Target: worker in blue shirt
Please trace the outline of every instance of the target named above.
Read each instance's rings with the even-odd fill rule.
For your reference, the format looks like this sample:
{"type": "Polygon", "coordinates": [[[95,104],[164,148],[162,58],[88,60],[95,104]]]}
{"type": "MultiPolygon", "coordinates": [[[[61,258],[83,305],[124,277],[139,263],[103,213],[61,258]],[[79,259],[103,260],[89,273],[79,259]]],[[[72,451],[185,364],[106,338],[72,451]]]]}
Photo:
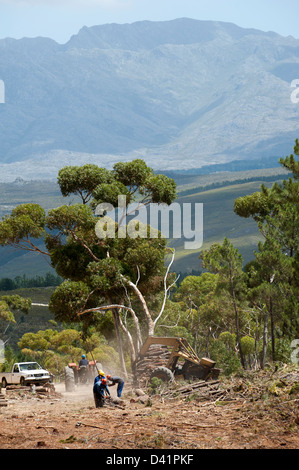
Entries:
{"type": "Polygon", "coordinates": [[[89,365],[89,361],[86,358],[85,354],[83,354],[80,361],[79,362],[79,367],[83,366],[87,366],[89,365]]]}
{"type": "Polygon", "coordinates": [[[94,380],[94,384],[99,381],[103,379],[104,377],[105,379],[105,374],[102,370],[98,370],[98,375],[96,376],[94,380]]]}
{"type": "Polygon", "coordinates": [[[109,386],[115,386],[113,385],[117,384],[117,397],[120,398],[123,390],[124,384],[124,380],[120,377],[116,376],[112,376],[108,374],[107,375],[107,379],[110,381],[109,386]]]}
{"type": "Polygon", "coordinates": [[[96,381],[95,382],[93,387],[93,391],[95,403],[96,408],[104,406],[106,397],[110,397],[110,393],[109,389],[107,385],[107,380],[103,377],[96,381]]]}

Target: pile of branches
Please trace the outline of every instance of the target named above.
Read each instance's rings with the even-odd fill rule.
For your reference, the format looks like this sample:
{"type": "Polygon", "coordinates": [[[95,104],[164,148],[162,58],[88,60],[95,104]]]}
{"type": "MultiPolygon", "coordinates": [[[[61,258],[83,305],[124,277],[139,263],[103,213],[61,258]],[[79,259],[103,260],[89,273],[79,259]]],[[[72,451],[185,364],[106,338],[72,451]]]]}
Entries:
{"type": "Polygon", "coordinates": [[[227,399],[233,399],[240,398],[247,399],[254,401],[269,397],[283,397],[287,398],[291,397],[295,400],[299,398],[299,373],[298,368],[285,365],[280,369],[276,367],[263,371],[245,371],[242,377],[234,377],[224,381],[223,386],[225,390],[227,399]]]}
{"type": "Polygon", "coordinates": [[[224,395],[224,391],[221,388],[221,384],[219,380],[209,381],[204,381],[202,380],[197,382],[185,385],[178,388],[169,389],[162,392],[161,395],[164,398],[186,398],[188,397],[195,398],[200,401],[201,400],[205,401],[208,400],[216,400],[220,398],[224,395]]]}
{"type": "Polygon", "coordinates": [[[275,368],[264,371],[246,371],[240,376],[236,376],[228,378],[221,378],[221,380],[202,381],[181,385],[179,382],[175,384],[173,383],[160,391],[160,396],[166,399],[179,398],[191,398],[200,401],[218,401],[229,402],[238,400],[253,401],[258,401],[273,397],[278,397],[283,400],[299,403],[299,369],[288,366],[284,366],[279,370],[275,368]]]}

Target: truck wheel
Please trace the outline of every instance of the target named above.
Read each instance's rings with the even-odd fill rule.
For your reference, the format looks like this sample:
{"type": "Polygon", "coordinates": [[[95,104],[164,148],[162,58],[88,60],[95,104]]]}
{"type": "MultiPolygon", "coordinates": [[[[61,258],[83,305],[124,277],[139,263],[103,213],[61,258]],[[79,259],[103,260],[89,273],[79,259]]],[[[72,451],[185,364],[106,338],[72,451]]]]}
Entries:
{"type": "Polygon", "coordinates": [[[174,379],[174,375],[172,371],[166,367],[158,367],[152,372],[150,377],[151,379],[155,377],[159,378],[160,379],[165,382],[172,382],[174,379]]]}
{"type": "Polygon", "coordinates": [[[75,381],[74,372],[69,366],[65,367],[65,388],[66,392],[71,392],[75,390],[75,381]]]}
{"type": "Polygon", "coordinates": [[[7,386],[7,382],[5,378],[2,378],[2,388],[6,388],[7,386]]]}
{"type": "Polygon", "coordinates": [[[27,385],[26,384],[25,379],[24,377],[21,377],[20,381],[20,385],[23,386],[27,385]]]}

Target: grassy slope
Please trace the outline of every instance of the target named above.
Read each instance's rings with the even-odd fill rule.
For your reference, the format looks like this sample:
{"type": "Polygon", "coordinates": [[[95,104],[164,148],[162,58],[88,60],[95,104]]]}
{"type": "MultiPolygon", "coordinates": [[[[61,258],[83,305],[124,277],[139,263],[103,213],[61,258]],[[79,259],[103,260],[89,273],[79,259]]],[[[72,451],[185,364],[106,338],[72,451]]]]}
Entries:
{"type": "MultiPolygon", "coordinates": [[[[176,248],[176,261],[174,264],[174,270],[186,272],[200,269],[200,262],[198,258],[201,250],[206,249],[213,243],[221,243],[226,236],[241,253],[244,258],[244,263],[249,261],[254,257],[253,253],[257,246],[258,242],[261,238],[255,222],[249,219],[245,219],[238,216],[233,212],[234,202],[236,198],[252,193],[260,189],[261,181],[257,181],[249,183],[233,185],[222,188],[197,193],[179,198],[179,202],[184,203],[203,203],[204,219],[203,231],[204,241],[202,249],[196,251],[185,250],[181,240],[175,240],[170,244],[176,248]]],[[[271,186],[273,182],[267,182],[266,185],[271,186]]]]}
{"type": "MultiPolygon", "coordinates": [[[[246,262],[253,258],[253,252],[260,237],[256,224],[252,221],[238,217],[233,211],[234,202],[237,197],[246,195],[258,190],[263,181],[260,177],[269,177],[273,176],[273,180],[263,183],[270,187],[280,174],[284,174],[281,169],[273,169],[218,173],[211,175],[177,177],[177,181],[179,192],[187,190],[192,193],[178,198],[180,203],[193,203],[200,202],[204,204],[204,242],[203,249],[207,248],[214,242],[221,242],[225,236],[229,238],[237,248],[239,248],[246,262]],[[203,187],[212,183],[219,183],[232,179],[232,185],[203,191],[203,187]],[[256,177],[256,181],[252,182],[239,183],[240,178],[256,177]],[[234,178],[238,184],[233,184],[234,178]]],[[[62,198],[56,182],[30,182],[21,185],[11,184],[0,184],[0,215],[9,214],[15,205],[26,202],[36,202],[46,209],[78,201],[76,197],[68,198],[62,198]]],[[[37,275],[44,275],[52,269],[47,258],[37,254],[28,253],[9,248],[0,248],[0,278],[7,277],[13,278],[19,275],[25,274],[30,277],[37,275]]],[[[194,251],[184,250],[183,240],[175,240],[170,244],[176,248],[176,258],[174,269],[185,272],[201,269],[198,257],[200,250],[194,251]]]]}
{"type": "MultiPolygon", "coordinates": [[[[15,313],[16,324],[11,324],[8,329],[5,336],[5,342],[8,338],[8,345],[16,347],[17,342],[25,333],[30,332],[36,333],[37,331],[47,329],[54,329],[53,323],[49,323],[50,320],[54,320],[54,316],[47,307],[36,306],[32,306],[30,312],[27,314],[19,313],[15,313]]],[[[23,297],[31,299],[33,303],[39,303],[48,304],[51,295],[55,288],[43,288],[35,288],[19,289],[11,291],[0,291],[0,297],[4,295],[12,295],[17,294],[23,297]]],[[[2,324],[1,329],[1,333],[4,326],[2,324]]]]}
{"type": "MultiPolygon", "coordinates": [[[[0,183],[0,217],[10,214],[12,210],[16,205],[26,203],[38,203],[46,210],[74,202],[78,201],[77,197],[65,198],[61,195],[58,185],[53,181],[31,181],[20,184],[12,183],[0,183]]],[[[34,277],[37,275],[44,275],[48,272],[54,272],[49,263],[48,258],[34,253],[30,253],[12,248],[4,248],[0,247],[0,278],[6,277],[11,278],[25,274],[29,277],[34,277]]]]}
{"type": "MultiPolygon", "coordinates": [[[[193,194],[179,198],[180,203],[193,203],[200,202],[204,204],[204,244],[202,249],[208,248],[212,243],[217,242],[221,243],[225,236],[229,238],[235,246],[239,248],[246,263],[253,258],[253,253],[259,239],[261,239],[255,223],[251,220],[238,217],[233,211],[234,202],[237,197],[246,195],[259,190],[261,181],[233,185],[198,193],[195,188],[193,194]]],[[[14,277],[18,275],[26,274],[31,277],[48,272],[50,268],[48,261],[39,255],[20,252],[20,256],[11,259],[5,258],[3,248],[0,270],[0,277],[14,277]]],[[[48,321],[54,318],[47,308],[41,307],[33,307],[28,315],[16,314],[17,324],[10,327],[8,331],[9,344],[15,346],[19,338],[26,332],[36,332],[41,329],[54,328],[48,321]]],[[[66,199],[60,197],[55,184],[50,183],[45,186],[46,190],[43,194],[43,187],[46,183],[38,183],[19,190],[14,193],[14,185],[11,185],[11,202],[15,204],[24,202],[35,201],[47,208],[54,207],[66,203],[66,199]]],[[[171,245],[176,247],[176,260],[173,267],[177,271],[187,272],[200,269],[200,262],[198,258],[201,250],[192,251],[184,250],[183,240],[174,240],[171,245]]],[[[20,289],[16,291],[0,292],[0,297],[6,294],[11,295],[15,293],[31,298],[33,302],[42,303],[48,303],[53,288],[31,288],[29,289],[20,289]]],[[[265,183],[271,187],[272,182],[265,183]]],[[[1,202],[4,200],[2,192],[1,202]]],[[[185,186],[181,184],[180,189],[185,186]]]]}

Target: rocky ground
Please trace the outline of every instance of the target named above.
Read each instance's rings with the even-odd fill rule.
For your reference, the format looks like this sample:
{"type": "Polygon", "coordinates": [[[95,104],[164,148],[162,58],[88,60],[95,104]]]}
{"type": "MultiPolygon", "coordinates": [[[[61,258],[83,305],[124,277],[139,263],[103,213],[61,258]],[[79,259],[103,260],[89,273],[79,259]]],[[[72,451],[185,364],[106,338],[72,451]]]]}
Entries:
{"type": "MultiPolygon", "coordinates": [[[[275,371],[255,373],[249,373],[243,377],[226,380],[222,379],[211,388],[214,393],[203,393],[203,388],[193,389],[192,384],[180,383],[154,390],[151,395],[139,393],[139,397],[126,383],[122,402],[95,409],[91,385],[78,386],[75,392],[65,392],[64,384],[55,384],[55,390],[44,393],[35,392],[22,388],[11,390],[7,389],[0,411],[0,449],[299,449],[299,379],[299,370],[283,368],[280,372],[275,371]]],[[[115,398],[115,387],[110,391],[115,398]]]]}

